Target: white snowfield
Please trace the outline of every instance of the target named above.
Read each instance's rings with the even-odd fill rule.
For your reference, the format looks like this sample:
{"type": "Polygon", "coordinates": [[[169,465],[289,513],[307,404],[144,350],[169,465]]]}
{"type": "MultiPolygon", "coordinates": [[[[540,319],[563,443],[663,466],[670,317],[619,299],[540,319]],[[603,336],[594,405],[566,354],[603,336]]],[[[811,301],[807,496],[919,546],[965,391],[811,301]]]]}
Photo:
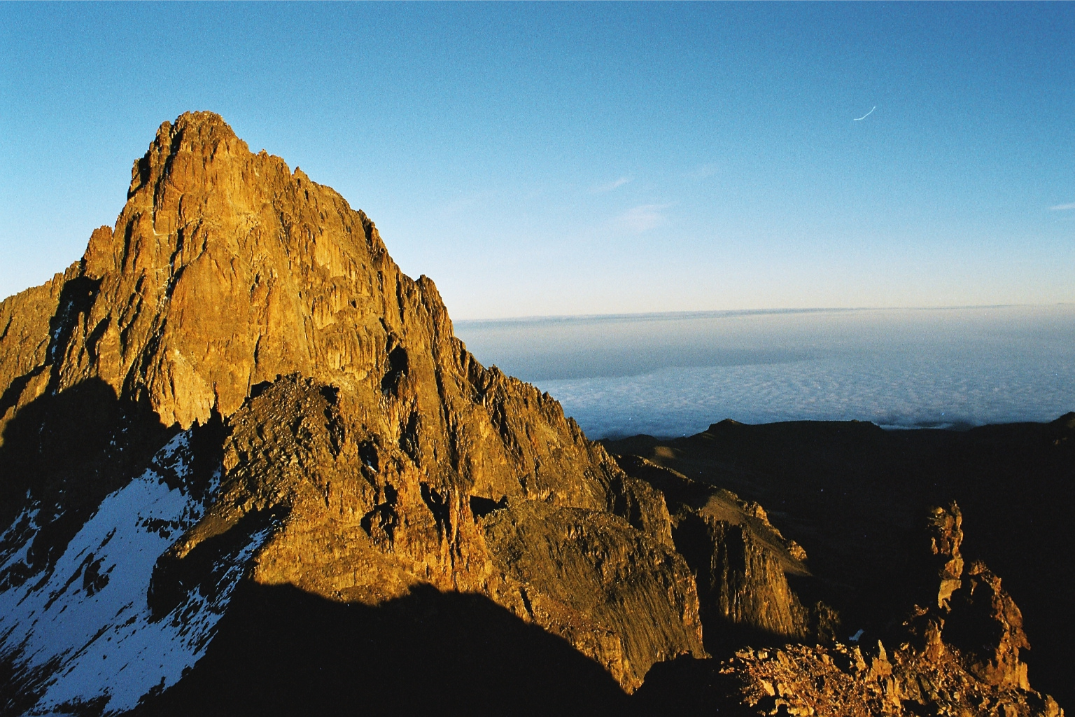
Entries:
{"type": "MultiPolygon", "coordinates": [[[[267,533],[257,533],[238,555],[214,572],[219,581],[212,604],[195,588],[167,616],[152,622],[146,596],[156,561],[179,536],[201,518],[217,487],[219,469],[203,503],[179,488],[170,488],[160,474],[186,475],[190,472],[191,454],[188,432],[179,434],[155,455],[150,469],[104,499],[95,514],[82,526],[48,576],[43,572],[0,594],[0,655],[16,657],[19,676],[43,675],[45,691],[28,714],[65,714],[81,703],[106,699],[105,714],[133,709],[144,694],[173,685],[203,654],[252,553],[264,542],[267,533]]],[[[36,507],[30,506],[1,537],[0,577],[24,558],[38,530],[36,507]]]]}

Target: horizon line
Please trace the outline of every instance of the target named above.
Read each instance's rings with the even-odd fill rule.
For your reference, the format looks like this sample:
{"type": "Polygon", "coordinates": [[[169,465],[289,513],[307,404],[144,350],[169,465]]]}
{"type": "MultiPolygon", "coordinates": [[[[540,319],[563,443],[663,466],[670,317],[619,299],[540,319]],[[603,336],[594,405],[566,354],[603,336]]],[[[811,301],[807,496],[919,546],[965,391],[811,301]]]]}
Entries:
{"type": "Polygon", "coordinates": [[[739,309],[682,310],[676,311],[577,314],[524,315],[511,317],[452,319],[453,325],[468,324],[523,323],[546,321],[570,321],[603,320],[607,321],[639,319],[695,318],[785,314],[834,313],[872,311],[928,311],[1019,308],[1063,306],[1075,306],[1075,302],[985,304],[928,306],[879,306],[739,309]]]}

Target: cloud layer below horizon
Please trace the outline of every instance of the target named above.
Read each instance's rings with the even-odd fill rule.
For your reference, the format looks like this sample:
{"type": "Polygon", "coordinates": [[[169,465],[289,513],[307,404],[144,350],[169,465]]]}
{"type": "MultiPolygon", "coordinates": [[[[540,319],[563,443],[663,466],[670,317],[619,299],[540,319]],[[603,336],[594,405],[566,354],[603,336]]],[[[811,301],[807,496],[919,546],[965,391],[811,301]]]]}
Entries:
{"type": "Polygon", "coordinates": [[[1051,420],[1075,408],[1075,305],[1053,307],[892,311],[753,312],[739,314],[626,317],[509,322],[462,322],[456,330],[479,359],[532,382],[554,396],[592,438],[645,433],[662,436],[691,435],[726,417],[748,423],[796,420],[868,420],[890,428],[1051,420]]]}

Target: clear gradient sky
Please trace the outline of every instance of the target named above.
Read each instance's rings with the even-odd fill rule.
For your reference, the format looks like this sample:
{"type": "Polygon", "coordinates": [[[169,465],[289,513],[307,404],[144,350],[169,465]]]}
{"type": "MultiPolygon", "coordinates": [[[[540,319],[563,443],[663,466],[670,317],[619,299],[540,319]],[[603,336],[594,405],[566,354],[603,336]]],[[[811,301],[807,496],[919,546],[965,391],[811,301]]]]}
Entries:
{"type": "Polygon", "coordinates": [[[408,274],[434,278],[454,318],[769,308],[1034,304],[1075,301],[1075,4],[798,4],[0,4],[0,298],[41,282],[80,257],[93,227],[113,223],[124,201],[132,161],[143,154],[158,125],[188,110],[216,110],[255,151],[264,148],[337,190],[376,221],[393,257],[408,274]]]}

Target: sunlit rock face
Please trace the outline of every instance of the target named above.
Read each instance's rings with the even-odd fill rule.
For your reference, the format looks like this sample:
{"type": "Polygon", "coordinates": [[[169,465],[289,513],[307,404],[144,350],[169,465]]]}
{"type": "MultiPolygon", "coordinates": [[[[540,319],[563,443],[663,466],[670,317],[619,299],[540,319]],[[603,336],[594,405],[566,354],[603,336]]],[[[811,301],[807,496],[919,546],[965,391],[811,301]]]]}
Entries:
{"type": "Polygon", "coordinates": [[[671,546],[668,513],[660,493],[625,474],[546,394],[476,362],[457,338],[433,281],[405,277],[389,256],[373,222],[333,191],[265,152],[254,154],[216,114],[194,112],[162,125],[145,156],[135,162],[127,202],[114,227],[94,230],[82,261],[48,283],[0,303],[0,455],[5,599],[34,607],[1,617],[7,702],[35,709],[70,703],[125,709],[175,683],[209,644],[239,575],[255,585],[289,586],[334,602],[374,606],[403,598],[421,586],[477,594],[561,638],[605,669],[625,691],[636,688],[654,661],[704,654],[695,580],[684,560],[671,546]],[[101,575],[124,576],[126,608],[106,618],[77,645],[47,637],[33,617],[46,614],[59,625],[80,611],[53,612],[60,600],[81,604],[109,594],[111,582],[91,594],[101,575]],[[140,678],[120,691],[74,665],[123,631],[151,630],[126,669],[140,678]],[[181,436],[192,480],[166,479],[152,468],[181,436]],[[121,526],[109,540],[106,522],[121,526]],[[183,659],[164,658],[182,646],[183,659]]]}

